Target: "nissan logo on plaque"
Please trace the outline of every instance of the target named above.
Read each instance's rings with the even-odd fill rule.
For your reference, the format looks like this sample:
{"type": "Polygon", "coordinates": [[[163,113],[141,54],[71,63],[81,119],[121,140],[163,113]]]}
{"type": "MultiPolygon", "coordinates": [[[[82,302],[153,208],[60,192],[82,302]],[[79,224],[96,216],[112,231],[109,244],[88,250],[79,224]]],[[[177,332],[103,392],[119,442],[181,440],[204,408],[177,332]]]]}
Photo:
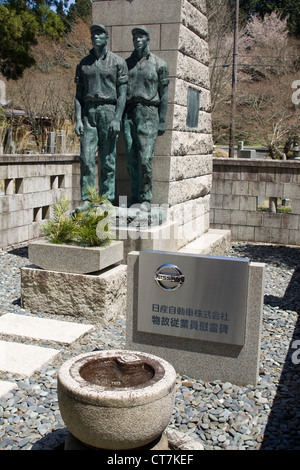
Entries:
{"type": "Polygon", "coordinates": [[[249,259],[198,255],[144,250],[139,253],[138,296],[137,330],[141,332],[185,338],[195,340],[229,344],[242,346],[245,341],[245,330],[248,289],[248,275],[249,259]]]}
{"type": "Polygon", "coordinates": [[[154,275],[155,280],[158,286],[165,290],[173,291],[179,288],[183,285],[185,278],[184,276],[178,267],[172,264],[162,264],[157,270],[154,275]]]}

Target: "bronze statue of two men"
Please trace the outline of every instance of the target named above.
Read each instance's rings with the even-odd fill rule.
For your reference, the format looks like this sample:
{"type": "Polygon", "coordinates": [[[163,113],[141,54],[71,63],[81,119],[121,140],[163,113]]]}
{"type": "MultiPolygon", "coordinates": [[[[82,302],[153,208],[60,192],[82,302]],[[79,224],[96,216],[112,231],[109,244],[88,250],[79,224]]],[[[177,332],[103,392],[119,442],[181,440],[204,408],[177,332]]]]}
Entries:
{"type": "Polygon", "coordinates": [[[134,50],[130,57],[125,60],[108,50],[108,29],[103,25],[92,25],[90,29],[93,47],[88,56],[82,59],[76,68],[76,93],[75,102],[76,124],[75,130],[80,139],[81,196],[83,201],[87,200],[86,188],[95,186],[95,157],[98,149],[100,178],[99,191],[113,204],[115,199],[116,144],[122,121],[125,142],[127,170],[131,181],[131,199],[129,205],[147,203],[152,203],[152,183],[153,177],[152,162],[157,136],[164,134],[168,95],[169,80],[167,63],[149,51],[149,32],[144,26],[135,27],[132,31],[134,50]]]}

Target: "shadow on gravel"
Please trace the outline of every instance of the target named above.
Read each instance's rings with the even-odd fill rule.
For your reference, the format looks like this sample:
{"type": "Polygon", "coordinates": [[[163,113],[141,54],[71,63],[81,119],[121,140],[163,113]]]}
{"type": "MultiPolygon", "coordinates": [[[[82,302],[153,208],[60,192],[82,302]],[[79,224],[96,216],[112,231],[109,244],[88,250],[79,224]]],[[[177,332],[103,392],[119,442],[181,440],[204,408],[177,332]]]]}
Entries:
{"type": "Polygon", "coordinates": [[[283,310],[297,312],[297,320],[284,365],[283,365],[276,394],[266,427],[263,441],[261,446],[261,450],[300,450],[300,342],[296,344],[295,341],[300,341],[300,248],[296,248],[282,246],[264,245],[242,245],[236,247],[235,252],[242,256],[249,257],[252,261],[263,262],[274,266],[278,266],[295,269],[292,277],[283,297],[278,297],[270,295],[266,295],[264,299],[264,304],[273,307],[278,307],[283,310]]]}
{"type": "Polygon", "coordinates": [[[7,252],[10,254],[24,258],[28,258],[28,247],[26,246],[24,247],[22,247],[10,250],[7,252]]]}
{"type": "Polygon", "coordinates": [[[64,450],[64,443],[69,432],[67,428],[63,428],[61,429],[57,429],[46,435],[35,443],[32,447],[31,450],[52,450],[57,451],[64,450]]]}

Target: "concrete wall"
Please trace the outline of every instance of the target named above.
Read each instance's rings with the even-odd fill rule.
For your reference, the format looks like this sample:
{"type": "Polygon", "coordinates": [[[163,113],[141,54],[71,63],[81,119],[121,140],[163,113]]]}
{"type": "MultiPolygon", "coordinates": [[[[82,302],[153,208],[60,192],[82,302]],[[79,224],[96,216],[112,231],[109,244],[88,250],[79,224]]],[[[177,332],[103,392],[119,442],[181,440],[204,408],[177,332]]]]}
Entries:
{"type": "Polygon", "coordinates": [[[214,158],[213,163],[213,181],[211,195],[210,223],[212,228],[225,229],[231,230],[232,240],[273,243],[289,245],[300,245],[300,162],[291,160],[283,161],[274,160],[238,159],[214,158]],[[273,198],[273,202],[278,198],[289,199],[291,204],[291,213],[283,213],[258,210],[258,204],[266,198],[273,198]]]}
{"type": "Polygon", "coordinates": [[[0,159],[0,247],[8,246],[14,244],[27,241],[38,237],[40,224],[52,216],[51,206],[64,194],[68,197],[73,207],[80,199],[79,176],[79,158],[73,155],[3,155],[0,159]]]}
{"type": "MultiPolygon", "coordinates": [[[[210,213],[210,228],[231,230],[233,240],[300,245],[300,161],[290,161],[228,159],[214,158],[213,163],[213,176],[211,198],[205,198],[208,213],[210,213]],[[291,213],[279,213],[257,211],[258,201],[267,197],[291,199],[291,213]]],[[[73,208],[80,202],[80,180],[79,155],[3,155],[0,159],[0,247],[28,241],[39,236],[39,225],[51,216],[51,207],[63,194],[67,194],[73,208]]],[[[185,207],[184,211],[174,209],[174,218],[180,225],[181,217],[192,217],[195,202],[191,201],[185,207]]],[[[197,186],[197,180],[193,183],[197,186]]]]}

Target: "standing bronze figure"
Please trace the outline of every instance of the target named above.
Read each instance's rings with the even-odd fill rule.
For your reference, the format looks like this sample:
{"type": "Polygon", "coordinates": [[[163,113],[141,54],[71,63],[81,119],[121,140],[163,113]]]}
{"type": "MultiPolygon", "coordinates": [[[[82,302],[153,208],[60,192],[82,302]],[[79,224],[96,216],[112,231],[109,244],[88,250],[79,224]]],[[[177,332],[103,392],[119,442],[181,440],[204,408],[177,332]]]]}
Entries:
{"type": "Polygon", "coordinates": [[[86,189],[95,186],[95,157],[99,148],[99,192],[107,197],[113,204],[115,197],[116,142],[120,128],[120,124],[126,101],[128,74],[127,66],[125,60],[110,52],[107,45],[109,35],[106,26],[95,24],[90,28],[93,47],[89,54],[77,65],[75,83],[76,81],[76,94],[75,101],[76,123],[75,132],[80,138],[81,197],[83,201],[87,201],[86,189]]]}
{"type": "Polygon", "coordinates": [[[152,162],[155,143],[158,135],[164,134],[168,97],[168,87],[169,81],[167,64],[160,58],[150,52],[149,47],[150,36],[148,31],[145,27],[141,26],[132,29],[134,51],[126,61],[129,75],[126,104],[123,121],[124,136],[126,148],[127,169],[131,180],[131,199],[130,204],[141,203],[150,203],[152,199],[152,183],[153,177],[152,162]]]}

